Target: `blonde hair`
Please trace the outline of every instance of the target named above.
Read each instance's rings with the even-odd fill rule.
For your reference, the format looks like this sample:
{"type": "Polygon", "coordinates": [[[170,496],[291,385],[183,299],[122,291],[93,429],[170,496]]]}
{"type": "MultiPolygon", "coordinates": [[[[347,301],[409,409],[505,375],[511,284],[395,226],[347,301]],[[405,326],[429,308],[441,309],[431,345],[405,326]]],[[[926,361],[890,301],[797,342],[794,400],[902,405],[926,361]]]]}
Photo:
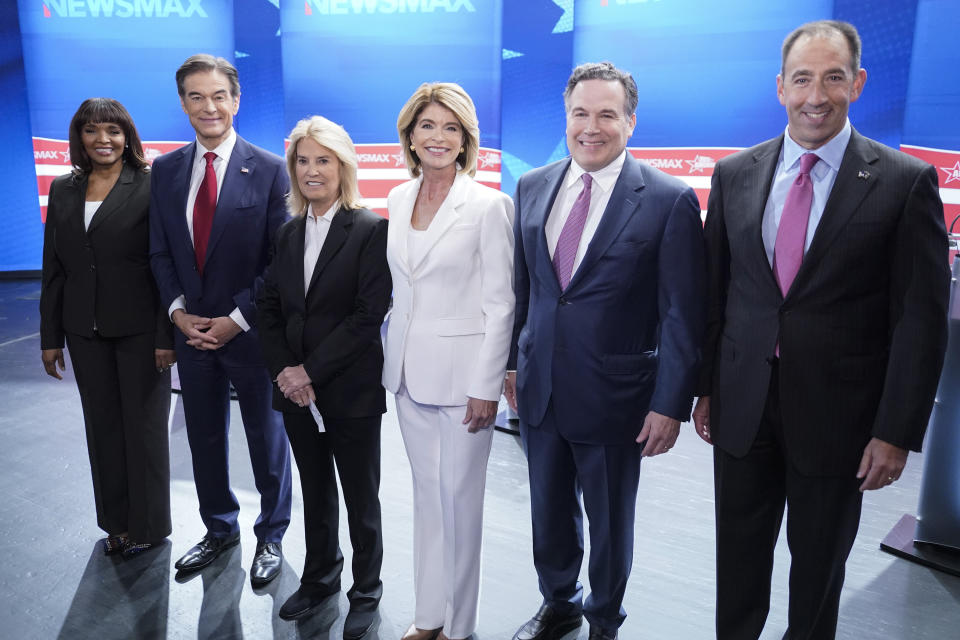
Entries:
{"type": "Polygon", "coordinates": [[[479,129],[475,106],[471,98],[462,87],[454,83],[423,83],[414,93],[402,108],[398,117],[397,126],[400,141],[404,154],[408,170],[413,177],[419,176],[421,172],[419,159],[415,151],[411,150],[411,134],[423,109],[430,103],[436,103],[450,110],[459,121],[464,135],[463,146],[464,151],[458,154],[457,163],[461,166],[460,173],[465,173],[473,177],[476,173],[477,158],[479,151],[479,129]]]}
{"type": "Polygon", "coordinates": [[[300,190],[296,177],[297,146],[300,140],[309,138],[332,151],[340,162],[340,192],[339,199],[342,206],[347,209],[357,209],[363,207],[360,197],[357,180],[357,172],[358,162],[355,148],[352,140],[343,127],[321,116],[316,115],[299,121],[290,134],[290,144],[286,152],[287,169],[290,179],[290,191],[287,196],[287,207],[290,214],[296,217],[304,215],[309,204],[300,190]]]}

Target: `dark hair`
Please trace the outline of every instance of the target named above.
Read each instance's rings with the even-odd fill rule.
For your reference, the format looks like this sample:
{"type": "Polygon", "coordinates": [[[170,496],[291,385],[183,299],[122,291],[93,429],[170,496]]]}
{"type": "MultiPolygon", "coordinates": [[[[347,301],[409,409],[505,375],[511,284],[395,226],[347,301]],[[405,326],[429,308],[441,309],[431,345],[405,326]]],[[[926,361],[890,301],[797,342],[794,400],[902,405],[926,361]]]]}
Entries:
{"type": "Polygon", "coordinates": [[[123,161],[135,169],[140,170],[147,166],[144,155],[141,141],[131,116],[122,104],[113,99],[100,97],[86,99],[80,106],[71,121],[69,131],[69,149],[71,162],[75,173],[88,174],[92,169],[91,161],[86,152],[82,140],[82,128],[91,123],[116,123],[124,133],[126,143],[122,156],[123,161]]]}
{"type": "Polygon", "coordinates": [[[804,24],[792,31],[785,39],[782,46],[781,75],[784,73],[785,63],[789,53],[797,41],[803,36],[814,37],[831,37],[839,34],[846,40],[850,54],[850,68],[855,76],[860,70],[862,45],[860,37],[855,27],[848,22],[831,20],[822,20],[804,24]]]}
{"type": "Polygon", "coordinates": [[[638,103],[638,91],[637,86],[630,73],[619,69],[609,62],[584,63],[576,67],[570,76],[563,96],[565,108],[569,110],[569,99],[576,85],[582,81],[595,79],[620,82],[623,87],[625,96],[624,111],[626,117],[628,118],[635,113],[638,103]]]}
{"type": "Polygon", "coordinates": [[[201,72],[218,71],[228,78],[231,96],[235,98],[240,95],[240,87],[237,70],[234,65],[224,58],[213,56],[209,54],[195,54],[187,59],[176,72],[176,78],[178,93],[182,98],[185,94],[184,84],[186,77],[194,73],[201,72]]]}

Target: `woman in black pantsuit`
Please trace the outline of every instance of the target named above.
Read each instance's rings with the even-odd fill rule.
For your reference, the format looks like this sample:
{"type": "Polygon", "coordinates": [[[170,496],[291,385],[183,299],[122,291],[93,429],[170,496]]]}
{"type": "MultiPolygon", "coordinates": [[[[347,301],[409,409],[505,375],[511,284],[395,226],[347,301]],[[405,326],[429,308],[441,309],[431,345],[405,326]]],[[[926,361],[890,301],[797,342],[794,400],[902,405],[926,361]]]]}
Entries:
{"type": "Polygon", "coordinates": [[[44,236],[42,289],[40,303],[42,360],[47,374],[60,380],[64,364],[63,348],[66,341],[81,398],[94,488],[98,524],[108,535],[103,541],[105,554],[136,555],[152,547],[171,533],[169,484],[168,417],[170,402],[170,368],[174,361],[172,327],[160,302],[150,269],[148,224],[150,177],[137,131],[128,112],[117,100],[94,97],[83,102],[70,123],[69,142],[73,171],[54,180],[50,190],[44,236]]]}
{"type": "Polygon", "coordinates": [[[374,622],[382,590],[380,575],[383,554],[379,497],[381,416],[386,410],[384,390],[380,382],[383,361],[380,328],[390,300],[391,278],[386,259],[387,220],[360,206],[357,184],[357,157],[353,143],[343,128],[319,116],[300,121],[291,133],[287,157],[291,183],[287,206],[294,217],[277,231],[273,259],[264,276],[264,284],[257,301],[257,322],[265,358],[275,382],[274,408],[283,412],[285,426],[300,473],[303,493],[307,552],[300,587],[281,607],[279,617],[289,620],[307,615],[339,590],[343,557],[338,544],[339,504],[335,472],[339,473],[353,550],[353,584],[347,594],[351,604],[344,626],[344,639],[362,638],[374,622]],[[321,433],[310,406],[321,415],[325,430],[321,433]]]}

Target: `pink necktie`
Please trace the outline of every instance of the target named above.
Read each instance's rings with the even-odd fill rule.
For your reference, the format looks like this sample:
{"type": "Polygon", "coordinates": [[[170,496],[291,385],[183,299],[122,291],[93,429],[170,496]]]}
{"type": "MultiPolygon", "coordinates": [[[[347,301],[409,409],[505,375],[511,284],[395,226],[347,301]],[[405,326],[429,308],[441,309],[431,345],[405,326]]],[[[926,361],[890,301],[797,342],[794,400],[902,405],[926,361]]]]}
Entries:
{"type": "Polygon", "coordinates": [[[810,176],[810,171],[819,160],[818,156],[812,153],[806,153],[801,156],[799,173],[788,191],[782,212],[775,242],[773,268],[782,293],[786,296],[799,270],[802,260],[810,211],[813,198],[813,186],[810,176]]]}
{"type": "Polygon", "coordinates": [[[566,289],[571,279],[573,267],[590,205],[592,178],[589,173],[583,173],[582,178],[584,185],[576,200],[562,229],[553,256],[553,266],[562,290],[566,289]]]}
{"type": "Polygon", "coordinates": [[[202,275],[205,261],[205,256],[217,202],[217,181],[213,162],[217,155],[212,152],[206,152],[204,156],[206,163],[205,173],[197,194],[193,214],[193,231],[195,252],[198,269],[202,275]]]}

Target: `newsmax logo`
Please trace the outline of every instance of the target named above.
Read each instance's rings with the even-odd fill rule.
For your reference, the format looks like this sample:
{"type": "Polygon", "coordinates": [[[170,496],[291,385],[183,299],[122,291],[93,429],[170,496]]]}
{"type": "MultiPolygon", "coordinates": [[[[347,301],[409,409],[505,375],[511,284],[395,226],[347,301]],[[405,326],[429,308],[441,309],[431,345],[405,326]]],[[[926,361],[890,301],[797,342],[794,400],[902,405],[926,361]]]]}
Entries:
{"type": "Polygon", "coordinates": [[[432,13],[438,11],[450,13],[463,11],[468,12],[476,12],[475,8],[470,0],[304,0],[304,15],[311,15],[315,12],[322,15],[417,13],[432,13]]]}
{"type": "Polygon", "coordinates": [[[203,0],[46,0],[42,3],[44,17],[49,18],[54,16],[64,18],[156,18],[179,17],[183,18],[196,17],[208,18],[208,16],[202,5],[203,0]]]}

